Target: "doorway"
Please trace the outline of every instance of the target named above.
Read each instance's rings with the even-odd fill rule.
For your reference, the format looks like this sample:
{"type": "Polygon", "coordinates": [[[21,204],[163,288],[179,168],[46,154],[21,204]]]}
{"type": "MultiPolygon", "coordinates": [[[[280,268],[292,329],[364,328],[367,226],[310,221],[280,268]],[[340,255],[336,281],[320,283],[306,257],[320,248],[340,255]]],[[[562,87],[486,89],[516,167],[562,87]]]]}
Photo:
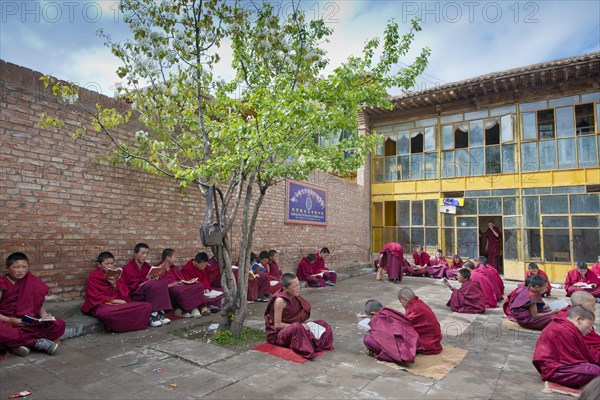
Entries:
{"type": "Polygon", "coordinates": [[[495,215],[489,216],[478,216],[479,236],[479,254],[485,256],[488,260],[488,264],[490,259],[488,251],[488,240],[487,236],[488,224],[490,221],[494,223],[494,227],[500,232],[501,236],[499,242],[498,272],[501,274],[503,273],[503,238],[502,215],[495,215]]]}

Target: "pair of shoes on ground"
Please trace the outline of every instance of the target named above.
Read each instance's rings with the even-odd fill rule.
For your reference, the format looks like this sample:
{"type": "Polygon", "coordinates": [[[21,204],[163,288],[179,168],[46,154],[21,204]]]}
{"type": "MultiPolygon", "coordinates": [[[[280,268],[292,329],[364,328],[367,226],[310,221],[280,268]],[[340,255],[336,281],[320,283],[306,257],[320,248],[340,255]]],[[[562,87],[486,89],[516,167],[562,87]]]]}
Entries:
{"type": "Polygon", "coordinates": [[[325,282],[327,286],[335,286],[336,284],[329,280],[328,280],[325,282]]]}
{"type": "Polygon", "coordinates": [[[261,302],[268,302],[269,298],[269,296],[263,294],[259,294],[258,297],[258,301],[261,302]]]}
{"type": "Polygon", "coordinates": [[[153,327],[157,327],[168,324],[172,321],[164,315],[166,314],[162,311],[157,311],[159,312],[152,312],[150,316],[149,323],[149,325],[153,327]]]}
{"type": "MultiPolygon", "coordinates": [[[[39,351],[45,352],[50,355],[53,355],[56,351],[59,345],[59,343],[53,341],[48,339],[43,338],[37,340],[35,344],[34,348],[39,351]]],[[[30,353],[30,349],[25,346],[19,346],[11,349],[10,348],[10,352],[21,357],[25,357],[30,353]]]]}
{"type": "Polygon", "coordinates": [[[182,317],[185,318],[198,318],[202,316],[201,312],[196,308],[194,308],[191,312],[187,312],[183,313],[182,317]]]}
{"type": "Polygon", "coordinates": [[[384,281],[384,282],[389,283],[399,283],[400,281],[400,279],[392,279],[386,278],[384,281]]]}

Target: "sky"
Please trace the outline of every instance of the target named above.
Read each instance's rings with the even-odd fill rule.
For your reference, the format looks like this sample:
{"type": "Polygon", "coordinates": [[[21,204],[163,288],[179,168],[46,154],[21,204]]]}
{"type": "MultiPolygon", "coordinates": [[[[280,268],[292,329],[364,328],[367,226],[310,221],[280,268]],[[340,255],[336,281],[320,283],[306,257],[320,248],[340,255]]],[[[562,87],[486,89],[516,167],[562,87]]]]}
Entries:
{"type": "MultiPolygon", "coordinates": [[[[432,51],[427,69],[413,90],[420,90],[493,72],[600,50],[600,2],[594,0],[572,1],[459,1],[343,0],[329,1],[305,0],[300,4],[309,18],[322,18],[334,31],[329,43],[324,44],[330,63],[330,71],[351,55],[359,55],[366,39],[382,36],[387,22],[392,17],[403,27],[402,32],[408,32],[410,19],[421,17],[423,30],[418,33],[410,53],[400,61],[408,65],[422,47],[429,46],[432,51]]],[[[66,80],[75,82],[84,87],[111,96],[118,81],[115,71],[120,64],[97,34],[97,29],[103,29],[115,42],[129,37],[129,31],[118,9],[118,0],[46,1],[23,1],[1,0],[0,5],[0,59],[66,80]]],[[[216,74],[226,79],[231,75],[230,56],[225,45],[216,74]]],[[[389,92],[394,95],[401,94],[396,87],[389,92]]],[[[289,8],[284,0],[282,12],[289,8]]]]}

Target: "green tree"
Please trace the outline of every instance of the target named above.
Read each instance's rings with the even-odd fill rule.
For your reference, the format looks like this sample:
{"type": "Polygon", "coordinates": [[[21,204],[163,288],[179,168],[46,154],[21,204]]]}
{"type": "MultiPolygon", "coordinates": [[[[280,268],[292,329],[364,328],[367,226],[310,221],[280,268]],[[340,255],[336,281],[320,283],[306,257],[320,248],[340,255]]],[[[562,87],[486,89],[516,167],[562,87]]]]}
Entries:
{"type": "MultiPolygon", "coordinates": [[[[258,214],[268,189],[287,178],[304,179],[315,169],[342,174],[354,171],[362,165],[377,139],[371,135],[358,135],[357,113],[364,107],[392,107],[386,91],[391,87],[411,88],[428,63],[429,49],[424,48],[408,67],[398,68],[400,58],[406,56],[420,26],[413,20],[409,33],[400,35],[398,23],[389,20],[382,39],[371,39],[366,42],[361,56],[352,56],[326,76],[323,71],[330,63],[322,46],[333,31],[321,20],[308,21],[296,2],[288,15],[281,15],[269,2],[249,10],[244,3],[192,0],[184,1],[122,0],[121,9],[133,38],[116,44],[103,34],[107,44],[124,64],[116,72],[127,83],[119,88],[118,97],[131,104],[130,108],[120,109],[97,106],[93,109],[77,101],[78,87],[48,77],[42,78],[58,98],[69,103],[82,120],[74,130],[74,137],[85,137],[90,127],[108,138],[113,161],[177,179],[183,187],[195,184],[206,199],[208,185],[215,185],[219,196],[218,206],[225,235],[222,245],[212,248],[222,267],[224,295],[221,328],[232,330],[234,337],[239,337],[247,311],[246,302],[250,248],[258,214]],[[226,82],[214,77],[214,67],[223,51],[221,46],[231,46],[235,78],[226,82]],[[240,262],[238,286],[234,282],[230,250],[231,230],[240,212],[239,258],[240,262]],[[139,120],[144,128],[124,139],[114,131],[132,119],[139,120]]],[[[55,116],[44,114],[40,118],[40,125],[65,129],[64,122],[55,116]]]]}

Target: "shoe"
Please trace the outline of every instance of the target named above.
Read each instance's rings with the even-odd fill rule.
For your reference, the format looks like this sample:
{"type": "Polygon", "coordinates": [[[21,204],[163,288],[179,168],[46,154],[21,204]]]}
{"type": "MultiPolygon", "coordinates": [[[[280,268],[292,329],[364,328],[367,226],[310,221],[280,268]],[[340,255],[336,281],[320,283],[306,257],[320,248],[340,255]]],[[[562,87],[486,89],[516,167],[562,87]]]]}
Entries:
{"type": "Polygon", "coordinates": [[[202,307],[202,309],[200,311],[203,316],[211,315],[210,314],[210,312],[207,307],[202,307]]]}
{"type": "Polygon", "coordinates": [[[259,294],[258,297],[258,301],[261,302],[266,302],[268,301],[268,297],[267,296],[263,294],[259,294]]]}
{"type": "Polygon", "coordinates": [[[335,286],[336,284],[329,280],[328,279],[325,283],[327,284],[325,285],[331,286],[335,286]]]}
{"type": "Polygon", "coordinates": [[[35,345],[35,349],[38,350],[43,351],[50,355],[54,354],[58,348],[58,344],[50,340],[46,339],[42,338],[44,339],[38,339],[35,345]]]}
{"type": "Polygon", "coordinates": [[[192,309],[191,315],[192,317],[197,318],[201,317],[202,315],[198,309],[196,307],[193,311],[192,309]]]}
{"type": "Polygon", "coordinates": [[[385,281],[383,282],[389,283],[393,282],[393,280],[388,278],[387,278],[383,280],[385,281]]]}
{"type": "Polygon", "coordinates": [[[149,321],[149,325],[153,327],[158,327],[162,325],[162,323],[159,317],[157,312],[152,312],[149,321]]]}
{"type": "Polygon", "coordinates": [[[12,348],[11,347],[10,352],[21,357],[25,357],[26,356],[30,353],[30,349],[28,347],[22,346],[18,346],[20,347],[12,348]]]}
{"type": "Polygon", "coordinates": [[[158,317],[162,325],[165,325],[170,323],[171,321],[170,319],[166,317],[164,312],[160,311],[159,313],[158,311],[158,317]]]}
{"type": "Polygon", "coordinates": [[[367,348],[365,348],[365,354],[366,354],[371,357],[375,357],[376,354],[372,351],[367,348]]]}
{"type": "Polygon", "coordinates": [[[174,311],[174,315],[177,316],[182,316],[183,314],[182,315],[182,310],[179,308],[178,308],[174,311]]]}
{"type": "Polygon", "coordinates": [[[221,311],[221,309],[219,307],[215,306],[211,306],[209,310],[210,310],[211,313],[217,313],[221,311]]]}
{"type": "Polygon", "coordinates": [[[181,315],[183,316],[181,317],[186,318],[192,318],[192,314],[188,312],[185,313],[181,315]]]}

